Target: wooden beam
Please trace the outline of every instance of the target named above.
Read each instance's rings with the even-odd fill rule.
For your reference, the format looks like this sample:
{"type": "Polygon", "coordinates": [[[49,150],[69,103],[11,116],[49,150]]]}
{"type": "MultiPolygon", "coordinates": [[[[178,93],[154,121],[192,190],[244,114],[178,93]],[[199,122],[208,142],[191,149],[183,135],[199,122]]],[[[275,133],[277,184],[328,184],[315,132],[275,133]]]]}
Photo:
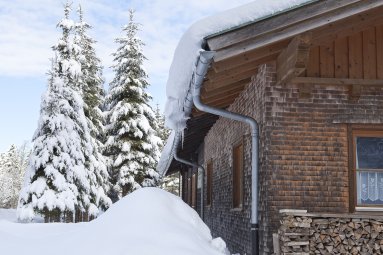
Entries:
{"type": "Polygon", "coordinates": [[[257,67],[255,67],[255,68],[243,71],[244,72],[240,72],[234,75],[229,75],[225,72],[220,73],[220,75],[217,75],[213,78],[215,79],[208,79],[206,83],[213,84],[224,82],[231,83],[247,78],[251,77],[257,74],[257,67]]]}
{"type": "MultiPolygon", "coordinates": [[[[295,23],[290,26],[273,30],[269,32],[230,46],[223,52],[219,53],[219,51],[216,53],[215,60],[217,62],[234,57],[253,50],[270,45],[277,42],[294,37],[307,31],[322,27],[346,18],[369,10],[378,7],[383,6],[383,1],[371,0],[365,0],[361,1],[358,1],[354,3],[322,14],[311,18],[302,22],[295,23]]],[[[327,3],[333,1],[322,1],[327,3]]]]}
{"type": "Polygon", "coordinates": [[[222,75],[229,76],[234,76],[241,73],[251,70],[254,70],[254,72],[257,72],[258,62],[254,61],[256,62],[249,62],[243,65],[233,68],[234,69],[225,70],[221,72],[215,72],[215,66],[214,68],[215,63],[212,64],[212,68],[210,68],[208,74],[207,72],[206,78],[209,80],[214,80],[219,79],[222,75]]]}
{"type": "Polygon", "coordinates": [[[319,1],[308,5],[304,7],[304,12],[301,7],[283,13],[272,16],[272,17],[257,21],[256,22],[229,32],[219,34],[207,38],[207,42],[210,49],[215,51],[252,38],[263,34],[272,32],[276,30],[281,29],[314,17],[321,15],[326,12],[332,11],[359,1],[360,0],[339,0],[335,1],[319,1]]]}
{"type": "Polygon", "coordinates": [[[277,61],[277,84],[283,84],[289,82],[293,78],[298,76],[304,71],[305,71],[308,63],[310,50],[311,34],[303,34],[298,36],[293,39],[285,50],[278,56],[277,61]]]}
{"type": "Polygon", "coordinates": [[[233,83],[235,85],[237,85],[237,83],[244,83],[249,81],[250,78],[251,80],[251,74],[246,75],[248,76],[242,76],[234,77],[231,79],[222,80],[217,82],[211,83],[208,82],[205,87],[206,91],[210,91],[224,88],[229,87],[233,87],[233,83]]]}
{"type": "Polygon", "coordinates": [[[273,61],[275,61],[277,57],[282,50],[282,48],[279,50],[269,55],[269,51],[263,52],[262,52],[254,58],[247,58],[245,59],[235,58],[223,61],[224,62],[215,62],[212,66],[215,72],[219,73],[233,69],[239,69],[246,66],[251,65],[253,68],[265,63],[273,61]]]}
{"type": "Polygon", "coordinates": [[[269,45],[265,45],[261,47],[254,49],[246,51],[241,52],[238,54],[232,54],[233,49],[235,49],[235,47],[231,47],[220,50],[217,50],[214,56],[214,61],[217,62],[224,61],[226,60],[232,62],[239,62],[241,63],[249,61],[253,61],[260,58],[266,57],[266,56],[281,52],[288,44],[289,40],[282,40],[269,45]]]}
{"type": "Polygon", "coordinates": [[[218,90],[211,90],[209,91],[204,88],[202,89],[201,98],[203,99],[220,95],[225,95],[225,93],[231,93],[236,91],[243,90],[243,89],[246,85],[250,83],[250,79],[246,79],[248,80],[241,81],[237,83],[232,84],[229,86],[217,89],[218,90]]]}
{"type": "Polygon", "coordinates": [[[234,101],[242,91],[238,91],[238,92],[232,94],[228,94],[224,96],[211,98],[203,100],[202,99],[203,103],[204,103],[208,105],[214,105],[224,103],[230,103],[234,101]]]}
{"type": "Polygon", "coordinates": [[[297,77],[293,79],[292,78],[291,83],[298,84],[302,84],[323,85],[352,85],[371,86],[383,86],[383,80],[379,80],[357,79],[335,78],[330,78],[308,77],[297,77]]]}

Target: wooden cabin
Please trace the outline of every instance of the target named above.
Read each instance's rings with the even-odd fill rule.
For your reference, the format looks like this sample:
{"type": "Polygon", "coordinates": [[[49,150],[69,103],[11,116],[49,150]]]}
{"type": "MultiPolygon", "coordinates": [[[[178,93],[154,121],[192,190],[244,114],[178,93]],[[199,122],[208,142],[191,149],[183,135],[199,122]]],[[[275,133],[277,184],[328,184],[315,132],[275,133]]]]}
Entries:
{"type": "MultiPolygon", "coordinates": [[[[296,8],[220,33],[206,37],[206,50],[215,51],[214,60],[207,72],[202,91],[202,101],[208,105],[253,117],[260,125],[259,217],[260,223],[260,254],[273,254],[272,234],[277,232],[280,225],[279,209],[302,209],[315,213],[350,214],[383,215],[383,0],[324,0],[314,1],[296,8]]],[[[185,129],[183,147],[178,151],[181,157],[198,161],[206,170],[204,184],[194,169],[173,160],[168,170],[169,174],[180,171],[182,176],[182,198],[199,211],[201,185],[205,186],[204,207],[204,220],[211,230],[213,235],[223,237],[232,253],[251,254],[250,233],[250,218],[251,157],[250,130],[248,125],[199,111],[194,109],[185,129]]]]}

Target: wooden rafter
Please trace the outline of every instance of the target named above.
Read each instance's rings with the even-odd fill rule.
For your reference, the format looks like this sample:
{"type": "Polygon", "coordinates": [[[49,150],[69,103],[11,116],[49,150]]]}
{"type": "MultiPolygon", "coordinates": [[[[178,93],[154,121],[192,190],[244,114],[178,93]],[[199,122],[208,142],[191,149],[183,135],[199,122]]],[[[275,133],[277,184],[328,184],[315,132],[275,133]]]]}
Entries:
{"type": "Polygon", "coordinates": [[[206,99],[218,96],[220,96],[236,92],[241,90],[250,82],[250,78],[246,80],[242,81],[232,84],[229,86],[225,87],[215,90],[208,91],[204,89],[202,90],[201,97],[202,99],[206,99]]]}
{"type": "Polygon", "coordinates": [[[248,52],[247,52],[235,57],[221,61],[213,60],[215,61],[212,67],[213,67],[214,71],[218,73],[230,70],[235,68],[238,69],[248,65],[250,65],[254,67],[266,62],[268,62],[276,59],[276,57],[288,44],[289,40],[284,40],[286,41],[278,42],[275,44],[271,45],[248,52]]]}
{"type": "Polygon", "coordinates": [[[304,71],[305,71],[308,63],[309,55],[311,40],[311,33],[307,33],[298,36],[293,39],[285,50],[278,56],[277,61],[277,84],[283,84],[289,82],[293,78],[297,77],[304,71]]]}

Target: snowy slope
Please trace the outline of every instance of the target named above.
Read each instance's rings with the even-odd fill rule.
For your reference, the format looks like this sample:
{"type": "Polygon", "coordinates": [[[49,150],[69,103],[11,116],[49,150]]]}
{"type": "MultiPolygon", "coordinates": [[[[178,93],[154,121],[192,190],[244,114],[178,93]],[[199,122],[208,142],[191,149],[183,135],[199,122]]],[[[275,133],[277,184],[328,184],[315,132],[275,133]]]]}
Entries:
{"type": "Polygon", "coordinates": [[[16,209],[6,209],[0,208],[0,221],[5,220],[5,221],[16,222],[17,220],[16,213],[16,209]]]}
{"type": "Polygon", "coordinates": [[[106,255],[110,254],[118,255],[225,255],[225,245],[221,239],[212,239],[210,231],[200,218],[196,212],[183,202],[180,198],[162,190],[154,188],[143,188],[132,193],[113,205],[108,211],[92,222],[88,223],[68,224],[57,223],[45,224],[21,224],[0,220],[0,254],[10,255],[46,255],[50,254],[61,255],[106,255]]]}

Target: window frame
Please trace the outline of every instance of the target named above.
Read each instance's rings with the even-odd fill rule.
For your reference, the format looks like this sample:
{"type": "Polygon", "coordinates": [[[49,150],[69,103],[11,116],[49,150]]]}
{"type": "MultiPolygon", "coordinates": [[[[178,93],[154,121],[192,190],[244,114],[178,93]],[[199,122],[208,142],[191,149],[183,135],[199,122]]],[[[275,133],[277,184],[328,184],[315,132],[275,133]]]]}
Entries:
{"type": "Polygon", "coordinates": [[[244,144],[242,139],[241,141],[237,143],[232,146],[232,209],[235,210],[241,210],[243,209],[244,197],[244,166],[245,168],[244,159],[244,144]],[[238,158],[241,172],[240,173],[240,180],[237,182],[235,182],[235,177],[238,175],[235,175],[236,169],[236,152],[238,148],[242,148],[241,153],[238,158]],[[236,198],[237,193],[235,192],[238,191],[239,197],[240,198],[236,198]],[[236,190],[236,183],[239,183],[239,186],[236,190]],[[238,199],[240,201],[235,201],[238,199]]]}
{"type": "MultiPolygon", "coordinates": [[[[352,197],[351,202],[353,202],[352,207],[356,211],[383,211],[383,203],[378,205],[370,204],[362,204],[358,205],[358,196],[357,191],[358,193],[357,184],[358,186],[357,178],[357,174],[361,170],[357,170],[356,163],[357,159],[356,154],[357,156],[357,150],[356,137],[383,137],[383,131],[382,127],[373,127],[371,128],[353,128],[351,132],[351,147],[350,145],[351,152],[352,164],[351,161],[352,178],[349,179],[353,182],[350,186],[352,187],[352,193],[350,194],[352,197]]],[[[383,172],[383,169],[367,169],[361,171],[374,172],[383,172]]]]}
{"type": "Polygon", "coordinates": [[[213,168],[214,170],[213,160],[209,160],[206,166],[206,205],[207,207],[211,207],[212,205],[212,197],[213,180],[212,182],[213,176],[213,168]]]}
{"type": "Polygon", "coordinates": [[[191,176],[191,207],[195,209],[196,208],[197,200],[197,175],[194,171],[191,176]]]}

